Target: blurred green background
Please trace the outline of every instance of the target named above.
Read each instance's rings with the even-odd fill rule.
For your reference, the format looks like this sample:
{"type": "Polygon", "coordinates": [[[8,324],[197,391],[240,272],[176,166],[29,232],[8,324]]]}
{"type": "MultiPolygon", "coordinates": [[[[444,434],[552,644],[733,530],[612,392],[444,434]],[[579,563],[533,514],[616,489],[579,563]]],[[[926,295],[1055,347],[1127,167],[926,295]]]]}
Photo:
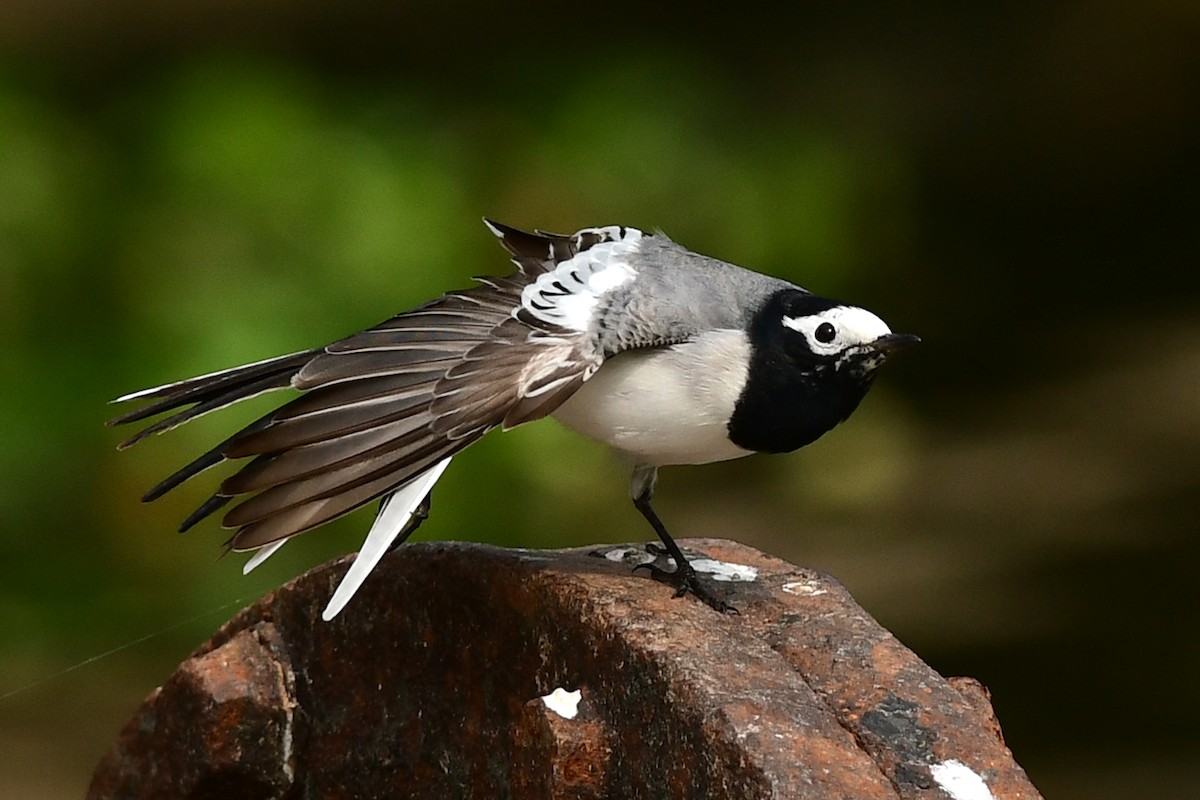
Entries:
{"type": "MultiPolygon", "coordinates": [[[[1180,797],[1193,791],[1198,752],[1197,503],[1200,487],[1200,188],[1200,7],[1192,1],[883,5],[853,3],[763,11],[743,2],[721,14],[621,2],[585,13],[541,3],[81,2],[17,0],[0,6],[0,753],[0,798],[79,797],[97,760],[141,699],[234,610],[314,564],[357,547],[371,517],[361,512],[288,547],[250,578],[240,576],[241,557],[217,558],[224,535],[211,522],[180,538],[174,526],[213,486],[210,475],[148,507],[139,493],[265,406],[226,411],[118,455],[106,400],[138,388],[327,342],[508,264],[479,217],[563,231],[609,222],[662,229],[688,247],[863,304],[926,343],[889,366],[852,422],[799,454],[664,471],[656,504],[677,536],[729,536],[839,577],[871,612],[943,674],[971,674],[989,686],[1010,747],[1048,798],[1180,797]],[[73,669],[80,662],[153,633],[158,635],[73,669]]],[[[647,539],[649,531],[627,501],[625,468],[603,450],[548,422],[485,439],[446,473],[421,536],[546,547],[647,539]]]]}

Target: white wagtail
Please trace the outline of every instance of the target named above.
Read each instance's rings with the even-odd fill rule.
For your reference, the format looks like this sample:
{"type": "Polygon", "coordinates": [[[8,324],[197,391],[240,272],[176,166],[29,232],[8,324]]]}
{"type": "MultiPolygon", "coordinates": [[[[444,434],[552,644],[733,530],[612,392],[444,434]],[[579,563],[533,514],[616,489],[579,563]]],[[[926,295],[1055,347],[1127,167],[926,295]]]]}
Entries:
{"type": "Polygon", "coordinates": [[[632,462],[631,497],[675,561],[674,571],[651,568],[657,577],[723,611],[732,609],[701,582],[650,504],[659,466],[716,462],[760,452],[787,453],[812,442],[853,413],[888,354],[919,341],[917,336],[893,333],[879,317],[864,309],[819,296],[786,282],[688,251],[662,234],[615,226],[584,229],[570,236],[524,231],[484,220],[512,256],[518,272],[504,278],[479,278],[480,286],[449,294],[332,344],[133,393],[114,401],[152,400],[110,422],[118,426],[172,411],[122,444],[121,448],[248,397],[287,387],[302,394],[237,432],[148,491],[142,500],[151,501],[204,470],[227,460],[250,459],[179,526],[182,532],[238,497],[222,524],[236,531],[227,543],[235,551],[257,551],[244,567],[248,573],[289,539],[381,497],[379,512],[355,560],[322,613],[328,621],[342,609],[385,553],[406,539],[428,513],[430,491],[454,455],[496,427],[507,429],[551,415],[566,425],[619,451],[632,462]]]}

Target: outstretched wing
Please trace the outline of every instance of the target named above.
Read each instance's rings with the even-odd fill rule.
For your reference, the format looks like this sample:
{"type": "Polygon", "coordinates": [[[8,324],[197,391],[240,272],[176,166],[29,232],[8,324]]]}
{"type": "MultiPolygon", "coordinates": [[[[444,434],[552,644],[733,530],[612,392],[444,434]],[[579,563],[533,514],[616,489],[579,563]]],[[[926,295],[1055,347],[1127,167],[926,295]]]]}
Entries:
{"type": "Polygon", "coordinates": [[[403,508],[387,502],[376,525],[388,518],[379,537],[368,537],[372,560],[378,559],[425,494],[409,499],[413,485],[432,485],[450,457],[496,426],[511,427],[549,415],[593,373],[602,360],[579,314],[611,285],[619,255],[608,252],[625,234],[624,229],[589,229],[570,237],[527,232],[488,223],[514,257],[519,272],[509,277],[480,279],[482,286],[448,295],[321,349],[302,352],[127,395],[118,401],[149,399],[151,403],[115,418],[111,424],[125,424],[172,412],[127,440],[125,446],[256,394],[289,387],[303,394],[232,435],[149,490],[143,500],[152,500],[222,461],[249,459],[180,525],[183,531],[237,499],[222,521],[235,531],[227,544],[234,550],[263,549],[248,566],[257,565],[286,539],[320,525],[380,497],[408,488],[403,508]]]}
{"type": "Polygon", "coordinates": [[[237,498],[242,500],[224,515],[224,526],[237,529],[229,543],[234,550],[255,549],[330,521],[403,485],[500,425],[512,426],[547,415],[580,384],[589,365],[581,358],[579,335],[532,327],[512,317],[525,282],[508,278],[445,297],[324,348],[166,386],[121,399],[153,398],[153,403],[113,420],[114,425],[137,421],[167,410],[175,412],[126,441],[126,445],[262,391],[290,387],[304,394],[249,425],[162,481],[144,496],[151,501],[208,468],[226,460],[250,459],[181,525],[185,530],[237,498]]]}

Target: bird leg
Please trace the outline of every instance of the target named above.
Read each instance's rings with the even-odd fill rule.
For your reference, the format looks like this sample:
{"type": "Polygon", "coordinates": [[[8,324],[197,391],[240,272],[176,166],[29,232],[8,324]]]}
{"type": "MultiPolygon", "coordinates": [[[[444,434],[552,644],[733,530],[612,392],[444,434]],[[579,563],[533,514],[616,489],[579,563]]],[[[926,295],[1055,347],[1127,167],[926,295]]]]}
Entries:
{"type": "MultiPolygon", "coordinates": [[[[403,528],[389,547],[388,552],[394,551],[410,537],[430,516],[432,489],[418,505],[403,528]]],[[[379,511],[382,512],[383,506],[386,500],[382,500],[379,511]]]]}
{"type": "MultiPolygon", "coordinates": [[[[631,497],[635,506],[649,523],[665,546],[665,554],[674,560],[676,569],[668,571],[651,563],[639,565],[633,569],[647,569],[654,579],[676,587],[675,597],[680,597],[690,592],[707,605],[720,613],[738,613],[736,608],[718,596],[700,578],[651,506],[651,499],[657,476],[657,467],[640,466],[635,468],[631,482],[631,497]]],[[[656,554],[663,553],[657,546],[648,546],[647,550],[656,554]]]]}

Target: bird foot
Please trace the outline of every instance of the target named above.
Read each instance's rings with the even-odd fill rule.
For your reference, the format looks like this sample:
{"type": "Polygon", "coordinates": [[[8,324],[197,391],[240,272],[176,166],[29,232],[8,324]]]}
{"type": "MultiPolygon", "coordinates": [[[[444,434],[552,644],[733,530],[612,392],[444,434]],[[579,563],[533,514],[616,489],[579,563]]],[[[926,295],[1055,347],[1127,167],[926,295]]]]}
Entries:
{"type": "MultiPolygon", "coordinates": [[[[681,597],[689,593],[719,613],[739,614],[738,609],[724,599],[718,596],[698,574],[692,566],[685,561],[681,564],[677,561],[675,569],[671,570],[664,569],[651,562],[634,567],[635,572],[640,569],[646,569],[654,580],[667,584],[675,588],[675,597],[681,597]]],[[[646,551],[657,557],[668,555],[666,551],[654,544],[647,544],[646,551]]]]}

